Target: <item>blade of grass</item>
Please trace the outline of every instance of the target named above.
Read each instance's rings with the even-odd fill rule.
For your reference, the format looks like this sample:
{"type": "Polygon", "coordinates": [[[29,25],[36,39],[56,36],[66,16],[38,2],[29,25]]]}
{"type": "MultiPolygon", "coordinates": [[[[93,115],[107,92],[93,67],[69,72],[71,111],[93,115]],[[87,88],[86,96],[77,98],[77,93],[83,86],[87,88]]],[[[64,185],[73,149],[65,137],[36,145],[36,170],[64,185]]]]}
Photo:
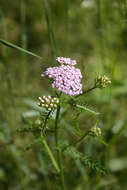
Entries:
{"type": "MultiPolygon", "coordinates": [[[[26,26],[27,28],[26,21],[26,5],[24,0],[22,0],[20,6],[20,11],[21,27],[21,31],[22,29],[21,34],[21,45],[22,43],[21,47],[24,49],[27,49],[27,39],[26,26]]],[[[23,89],[26,84],[26,77],[27,77],[26,75],[27,71],[26,73],[27,69],[27,54],[24,54],[22,51],[21,54],[21,64],[20,64],[22,68],[22,83],[23,89]]]]}
{"type": "Polygon", "coordinates": [[[11,48],[13,48],[17,50],[22,51],[24,53],[26,53],[35,57],[39,59],[42,59],[42,57],[37,55],[36,54],[31,52],[32,51],[25,50],[25,49],[11,43],[5,40],[1,39],[0,38],[0,43],[2,43],[2,44],[11,48]]]}
{"type": "Polygon", "coordinates": [[[50,182],[47,169],[45,161],[43,158],[43,156],[41,152],[37,152],[37,156],[40,164],[40,168],[42,172],[43,171],[42,173],[44,176],[47,189],[48,190],[52,189],[51,188],[50,182]]]}
{"type": "Polygon", "coordinates": [[[17,164],[18,165],[21,172],[22,173],[26,175],[20,178],[22,178],[23,185],[25,186],[29,183],[31,174],[30,175],[29,167],[28,169],[27,165],[25,165],[24,161],[20,155],[20,153],[16,147],[12,142],[12,137],[10,129],[6,120],[3,115],[1,111],[0,112],[0,124],[2,127],[1,126],[2,132],[2,133],[7,141],[8,141],[7,147],[6,147],[8,152],[9,152],[10,157],[14,158],[13,159],[17,164]]]}
{"type": "Polygon", "coordinates": [[[70,27],[69,23],[70,25],[69,20],[70,22],[69,17],[69,8],[71,7],[70,4],[70,0],[66,0],[64,1],[63,2],[63,6],[65,13],[65,20],[64,18],[65,22],[65,34],[66,38],[65,43],[65,47],[64,52],[67,53],[68,53],[69,49],[70,45],[69,47],[70,38],[69,27],[70,27]]]}
{"type": "Polygon", "coordinates": [[[47,0],[43,0],[44,7],[45,11],[46,19],[48,30],[50,41],[52,54],[54,62],[55,65],[56,59],[56,44],[53,30],[52,23],[51,14],[50,16],[51,13],[49,12],[51,12],[49,8],[48,1],[47,0]]]}
{"type": "Polygon", "coordinates": [[[2,30],[2,32],[4,37],[7,39],[8,34],[7,33],[6,20],[2,10],[0,8],[0,15],[2,27],[3,32],[2,30]]]}
{"type": "Polygon", "coordinates": [[[6,140],[9,142],[13,141],[12,140],[10,132],[10,130],[6,121],[1,110],[0,111],[0,124],[2,127],[1,126],[2,131],[6,137],[6,140]]]}
{"type": "MultiPolygon", "coordinates": [[[[10,49],[6,48],[6,46],[3,46],[2,51],[1,57],[0,57],[5,68],[5,73],[4,73],[6,77],[6,81],[8,88],[8,92],[9,98],[13,106],[14,106],[14,100],[12,90],[13,92],[11,79],[12,77],[9,70],[10,70],[9,57],[10,59],[10,49]]],[[[4,14],[2,10],[0,8],[0,16],[2,27],[2,35],[6,40],[8,37],[8,33],[6,19],[4,14]]]]}
{"type": "Polygon", "coordinates": [[[123,125],[119,128],[118,132],[114,135],[112,136],[114,137],[110,140],[109,144],[109,148],[111,148],[116,142],[120,136],[121,134],[127,126],[127,119],[126,119],[123,125]]]}

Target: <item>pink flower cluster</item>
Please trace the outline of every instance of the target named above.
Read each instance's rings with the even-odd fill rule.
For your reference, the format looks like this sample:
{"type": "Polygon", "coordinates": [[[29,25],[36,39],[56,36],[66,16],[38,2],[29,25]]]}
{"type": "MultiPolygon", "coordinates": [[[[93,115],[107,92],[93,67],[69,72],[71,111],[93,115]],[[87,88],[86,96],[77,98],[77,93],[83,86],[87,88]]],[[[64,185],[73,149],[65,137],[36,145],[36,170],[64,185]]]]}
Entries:
{"type": "Polygon", "coordinates": [[[77,64],[76,60],[73,60],[69,58],[59,57],[57,57],[56,60],[61,64],[72,65],[76,65],[77,64]]]}
{"type": "Polygon", "coordinates": [[[82,86],[81,81],[82,75],[80,71],[80,69],[74,67],[73,64],[75,63],[76,65],[76,61],[69,58],[58,57],[56,60],[62,65],[58,67],[52,67],[47,69],[42,75],[42,77],[48,76],[49,78],[53,78],[53,80],[52,87],[55,88],[55,87],[59,89],[58,90],[63,92],[69,95],[76,96],[74,95],[78,95],[82,93],[82,86]]]}

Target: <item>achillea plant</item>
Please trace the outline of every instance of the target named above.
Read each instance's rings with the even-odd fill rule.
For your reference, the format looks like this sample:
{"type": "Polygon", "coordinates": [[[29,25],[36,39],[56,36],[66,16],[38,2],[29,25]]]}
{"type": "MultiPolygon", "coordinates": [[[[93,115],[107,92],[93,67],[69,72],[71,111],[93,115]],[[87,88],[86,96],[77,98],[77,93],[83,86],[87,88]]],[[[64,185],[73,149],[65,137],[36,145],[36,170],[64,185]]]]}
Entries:
{"type": "MultiPolygon", "coordinates": [[[[36,130],[38,132],[38,136],[34,136],[39,139],[35,142],[41,142],[45,148],[54,167],[59,177],[59,185],[62,190],[65,190],[66,188],[64,177],[65,172],[66,168],[66,165],[63,166],[63,156],[69,156],[75,160],[81,161],[84,165],[101,172],[104,173],[105,169],[97,162],[88,156],[85,156],[80,152],[76,149],[76,145],[79,144],[88,136],[99,139],[98,140],[106,145],[107,145],[101,137],[101,129],[97,125],[97,123],[88,131],[81,135],[79,139],[76,139],[74,143],[72,144],[61,142],[60,132],[61,128],[60,119],[61,110],[64,100],[66,112],[68,110],[66,109],[69,104],[74,110],[78,109],[86,111],[96,115],[100,114],[99,113],[89,109],[79,104],[77,98],[81,98],[80,97],[96,88],[103,88],[112,82],[105,76],[100,76],[96,78],[95,82],[93,87],[88,89],[89,90],[84,91],[82,85],[81,80],[83,76],[82,75],[80,69],[76,68],[76,64],[77,64],[76,60],[73,60],[69,58],[57,57],[56,59],[59,65],[55,67],[51,67],[46,69],[46,70],[42,75],[42,77],[49,77],[51,80],[51,85],[55,92],[56,96],[43,96],[38,98],[39,102],[38,101],[38,106],[42,108],[41,114],[40,112],[40,117],[39,122],[35,122],[30,128],[30,132],[34,132],[34,135],[36,130]],[[51,131],[54,137],[55,145],[53,152],[47,142],[48,131],[51,131]],[[52,116],[53,112],[55,115],[55,121],[53,125],[54,126],[51,130],[48,126],[48,122],[52,116]],[[55,157],[54,151],[56,151],[56,159],[55,157]],[[64,99],[63,97],[64,94],[64,99]],[[43,114],[43,119],[42,117],[43,114]]],[[[28,133],[28,128],[27,131],[28,133]]],[[[60,188],[55,188],[58,189],[60,188]]]]}
{"type": "Polygon", "coordinates": [[[48,68],[42,75],[42,77],[48,76],[48,77],[53,79],[52,88],[56,88],[55,87],[60,91],[65,93],[69,95],[75,96],[76,95],[82,94],[82,86],[81,81],[82,75],[80,71],[80,69],[75,68],[73,65],[77,64],[75,60],[72,60],[69,58],[58,57],[56,60],[61,64],[61,66],[48,68]]]}

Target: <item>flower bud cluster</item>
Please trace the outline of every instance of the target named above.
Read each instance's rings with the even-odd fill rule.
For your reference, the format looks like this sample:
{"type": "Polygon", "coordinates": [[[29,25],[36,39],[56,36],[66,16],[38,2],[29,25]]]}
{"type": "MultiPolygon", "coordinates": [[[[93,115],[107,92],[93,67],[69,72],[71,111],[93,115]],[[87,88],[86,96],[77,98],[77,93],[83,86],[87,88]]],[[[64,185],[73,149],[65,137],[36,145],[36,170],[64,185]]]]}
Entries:
{"type": "Polygon", "coordinates": [[[38,98],[39,100],[39,101],[38,105],[42,107],[43,107],[49,111],[50,111],[57,108],[57,106],[59,103],[59,99],[55,97],[47,96],[43,96],[38,98]]]}
{"type": "Polygon", "coordinates": [[[110,80],[107,76],[103,75],[105,76],[100,76],[100,75],[95,79],[95,83],[96,87],[100,88],[104,88],[108,86],[110,83],[111,85],[111,81],[110,80]]]}
{"type": "Polygon", "coordinates": [[[99,127],[95,126],[90,130],[90,133],[89,134],[93,136],[101,136],[101,129],[99,127]]]}

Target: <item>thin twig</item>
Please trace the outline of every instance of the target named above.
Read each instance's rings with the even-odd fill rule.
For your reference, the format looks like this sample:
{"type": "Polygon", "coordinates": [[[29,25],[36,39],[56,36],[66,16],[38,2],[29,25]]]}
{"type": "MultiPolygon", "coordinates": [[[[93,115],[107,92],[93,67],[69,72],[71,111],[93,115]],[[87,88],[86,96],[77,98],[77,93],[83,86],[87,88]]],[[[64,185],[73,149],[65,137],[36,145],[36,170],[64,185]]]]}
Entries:
{"type": "Polygon", "coordinates": [[[83,95],[88,93],[97,88],[98,88],[96,85],[91,88],[85,91],[81,94],[76,96],[76,98],[83,95]]]}

